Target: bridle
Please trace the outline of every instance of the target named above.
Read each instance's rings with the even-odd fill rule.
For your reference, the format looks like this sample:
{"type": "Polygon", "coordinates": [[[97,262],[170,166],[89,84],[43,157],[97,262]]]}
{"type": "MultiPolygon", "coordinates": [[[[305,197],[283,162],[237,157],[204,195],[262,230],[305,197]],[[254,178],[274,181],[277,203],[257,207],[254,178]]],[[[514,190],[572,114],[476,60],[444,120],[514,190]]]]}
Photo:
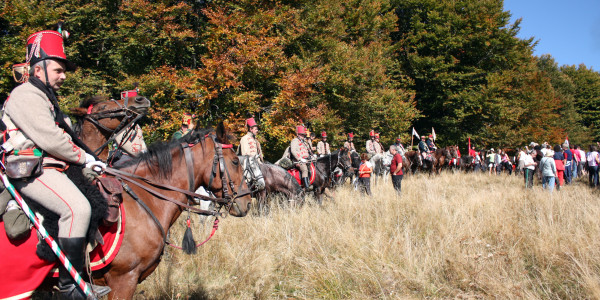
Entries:
{"type": "MultiPolygon", "coordinates": [[[[122,106],[117,100],[111,99],[111,101],[118,105],[118,108],[97,113],[92,113],[95,104],[92,104],[88,107],[86,116],[83,118],[102,130],[111,134],[105,143],[95,150],[94,153],[98,155],[113,141],[114,141],[119,134],[125,130],[127,130],[124,136],[126,136],[136,126],[132,126],[145,115],[129,108],[128,105],[129,98],[127,96],[122,106]],[[115,129],[111,129],[101,124],[98,120],[109,118],[118,118],[122,117],[120,124],[115,129]]],[[[121,143],[125,143],[125,139],[121,142],[121,143]]],[[[118,145],[118,148],[123,145],[118,145]]]]}
{"type": "Polygon", "coordinates": [[[237,190],[225,163],[223,153],[223,149],[232,149],[232,144],[223,144],[217,141],[215,135],[208,135],[190,143],[181,143],[180,146],[184,153],[184,157],[188,176],[188,189],[183,189],[164,183],[160,183],[138,175],[111,168],[106,168],[106,173],[114,176],[122,182],[124,188],[131,196],[150,216],[160,230],[165,243],[169,245],[166,232],[152,211],[129,187],[125,182],[126,181],[144,190],[159,199],[175,204],[182,210],[201,215],[218,216],[225,217],[227,214],[219,212],[225,207],[227,213],[232,206],[241,214],[236,202],[236,198],[245,196],[250,194],[250,190],[242,190],[244,179],[240,179],[240,185],[237,190]],[[215,197],[207,196],[196,193],[194,184],[195,180],[194,167],[195,166],[191,149],[200,143],[204,147],[203,139],[209,137],[213,140],[215,152],[208,188],[215,192],[219,188],[212,188],[213,179],[218,175],[222,181],[221,190],[223,197],[215,197]],[[149,186],[160,189],[178,192],[187,195],[187,204],[170,198],[149,186]],[[205,210],[199,209],[193,206],[195,202],[192,198],[197,198],[214,202],[219,206],[215,205],[216,210],[205,210]]]}
{"type": "Polygon", "coordinates": [[[245,155],[244,158],[243,166],[244,172],[244,178],[246,178],[250,179],[246,181],[252,191],[257,191],[258,189],[259,188],[255,188],[256,182],[261,181],[259,180],[264,179],[264,175],[260,172],[260,168],[257,164],[256,167],[259,168],[258,175],[256,173],[254,169],[252,161],[254,160],[255,162],[255,157],[245,155]]]}

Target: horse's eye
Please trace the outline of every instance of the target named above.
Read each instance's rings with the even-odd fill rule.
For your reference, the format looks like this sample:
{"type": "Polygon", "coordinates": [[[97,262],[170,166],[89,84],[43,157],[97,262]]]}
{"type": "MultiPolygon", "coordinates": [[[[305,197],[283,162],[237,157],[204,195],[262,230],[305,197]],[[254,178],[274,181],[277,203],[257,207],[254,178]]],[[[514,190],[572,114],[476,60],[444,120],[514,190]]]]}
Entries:
{"type": "Polygon", "coordinates": [[[239,165],[239,159],[235,158],[237,159],[233,159],[232,162],[235,166],[239,165]]]}

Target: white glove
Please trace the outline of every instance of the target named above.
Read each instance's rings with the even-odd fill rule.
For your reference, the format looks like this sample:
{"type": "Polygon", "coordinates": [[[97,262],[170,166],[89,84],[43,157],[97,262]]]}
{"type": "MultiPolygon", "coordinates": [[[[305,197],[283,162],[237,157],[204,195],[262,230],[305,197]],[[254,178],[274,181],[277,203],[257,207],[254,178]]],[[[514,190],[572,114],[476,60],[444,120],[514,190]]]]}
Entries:
{"type": "Polygon", "coordinates": [[[86,157],[85,164],[87,165],[88,163],[96,161],[96,159],[91,154],[87,153],[85,153],[86,157]]]}
{"type": "Polygon", "coordinates": [[[102,173],[106,168],[107,166],[104,162],[100,161],[91,161],[93,162],[86,163],[86,168],[92,169],[94,171],[98,173],[102,173]]]}
{"type": "Polygon", "coordinates": [[[307,160],[303,158],[299,160],[303,163],[306,163],[307,161],[307,160]]]}

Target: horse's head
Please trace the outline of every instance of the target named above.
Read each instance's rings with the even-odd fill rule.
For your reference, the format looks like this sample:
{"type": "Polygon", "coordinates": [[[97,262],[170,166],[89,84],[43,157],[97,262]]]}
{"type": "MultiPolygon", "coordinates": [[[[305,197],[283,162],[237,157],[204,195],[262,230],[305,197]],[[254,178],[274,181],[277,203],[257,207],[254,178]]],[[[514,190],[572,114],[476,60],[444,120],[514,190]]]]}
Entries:
{"type": "Polygon", "coordinates": [[[94,124],[104,131],[113,131],[119,127],[119,125],[123,126],[122,121],[130,121],[138,115],[142,116],[147,113],[151,103],[148,99],[142,96],[136,96],[118,100],[110,99],[105,96],[96,96],[83,100],[79,107],[70,109],[71,113],[79,120],[87,120],[94,124]]]}
{"type": "Polygon", "coordinates": [[[208,189],[212,191],[217,197],[231,200],[227,205],[229,214],[239,217],[245,216],[250,209],[251,203],[251,196],[250,191],[244,179],[244,172],[240,161],[229,141],[228,135],[222,123],[217,127],[216,134],[201,135],[198,130],[186,136],[185,140],[192,144],[196,141],[206,140],[203,150],[200,151],[203,158],[202,164],[205,170],[203,178],[208,189]],[[209,149],[212,149],[212,154],[210,153],[209,149]]]}
{"type": "Polygon", "coordinates": [[[355,151],[351,151],[350,155],[351,161],[351,165],[353,168],[358,169],[360,166],[361,161],[360,159],[360,155],[355,151]]]}
{"type": "Polygon", "coordinates": [[[259,155],[251,155],[253,156],[246,155],[243,156],[239,156],[240,161],[241,161],[244,172],[244,177],[249,187],[253,190],[261,190],[265,188],[265,180],[260,167],[259,155]]]}
{"type": "MultiPolygon", "coordinates": [[[[353,159],[349,150],[344,147],[343,147],[339,149],[338,156],[338,164],[344,172],[352,167],[353,167],[353,159]]],[[[359,161],[359,166],[360,164],[360,159],[359,161]]]]}
{"type": "Polygon", "coordinates": [[[77,121],[74,127],[75,131],[86,144],[92,149],[98,149],[98,154],[101,158],[106,159],[108,152],[106,145],[107,141],[132,125],[145,114],[150,106],[150,101],[146,98],[142,96],[138,96],[117,100],[112,100],[104,96],[95,96],[82,101],[79,107],[70,109],[71,113],[77,121]]]}
{"type": "Polygon", "coordinates": [[[455,159],[458,158],[458,146],[454,145],[453,146],[449,146],[448,148],[451,156],[451,158],[455,159]]]}

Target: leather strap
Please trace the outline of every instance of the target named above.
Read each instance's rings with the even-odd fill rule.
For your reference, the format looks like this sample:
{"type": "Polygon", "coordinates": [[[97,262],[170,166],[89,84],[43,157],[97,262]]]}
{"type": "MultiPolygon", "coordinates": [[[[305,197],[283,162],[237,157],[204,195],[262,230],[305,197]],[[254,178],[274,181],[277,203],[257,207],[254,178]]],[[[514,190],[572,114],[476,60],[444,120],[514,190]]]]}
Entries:
{"type": "MultiPolygon", "coordinates": [[[[205,200],[214,201],[220,203],[226,203],[230,200],[223,198],[219,198],[206,196],[185,190],[168,184],[158,183],[155,182],[143,177],[116,169],[107,167],[105,171],[107,173],[131,182],[136,182],[132,179],[140,180],[153,186],[168,190],[176,191],[187,195],[192,197],[201,199],[205,200]]],[[[146,189],[145,187],[142,188],[146,189]]]]}

